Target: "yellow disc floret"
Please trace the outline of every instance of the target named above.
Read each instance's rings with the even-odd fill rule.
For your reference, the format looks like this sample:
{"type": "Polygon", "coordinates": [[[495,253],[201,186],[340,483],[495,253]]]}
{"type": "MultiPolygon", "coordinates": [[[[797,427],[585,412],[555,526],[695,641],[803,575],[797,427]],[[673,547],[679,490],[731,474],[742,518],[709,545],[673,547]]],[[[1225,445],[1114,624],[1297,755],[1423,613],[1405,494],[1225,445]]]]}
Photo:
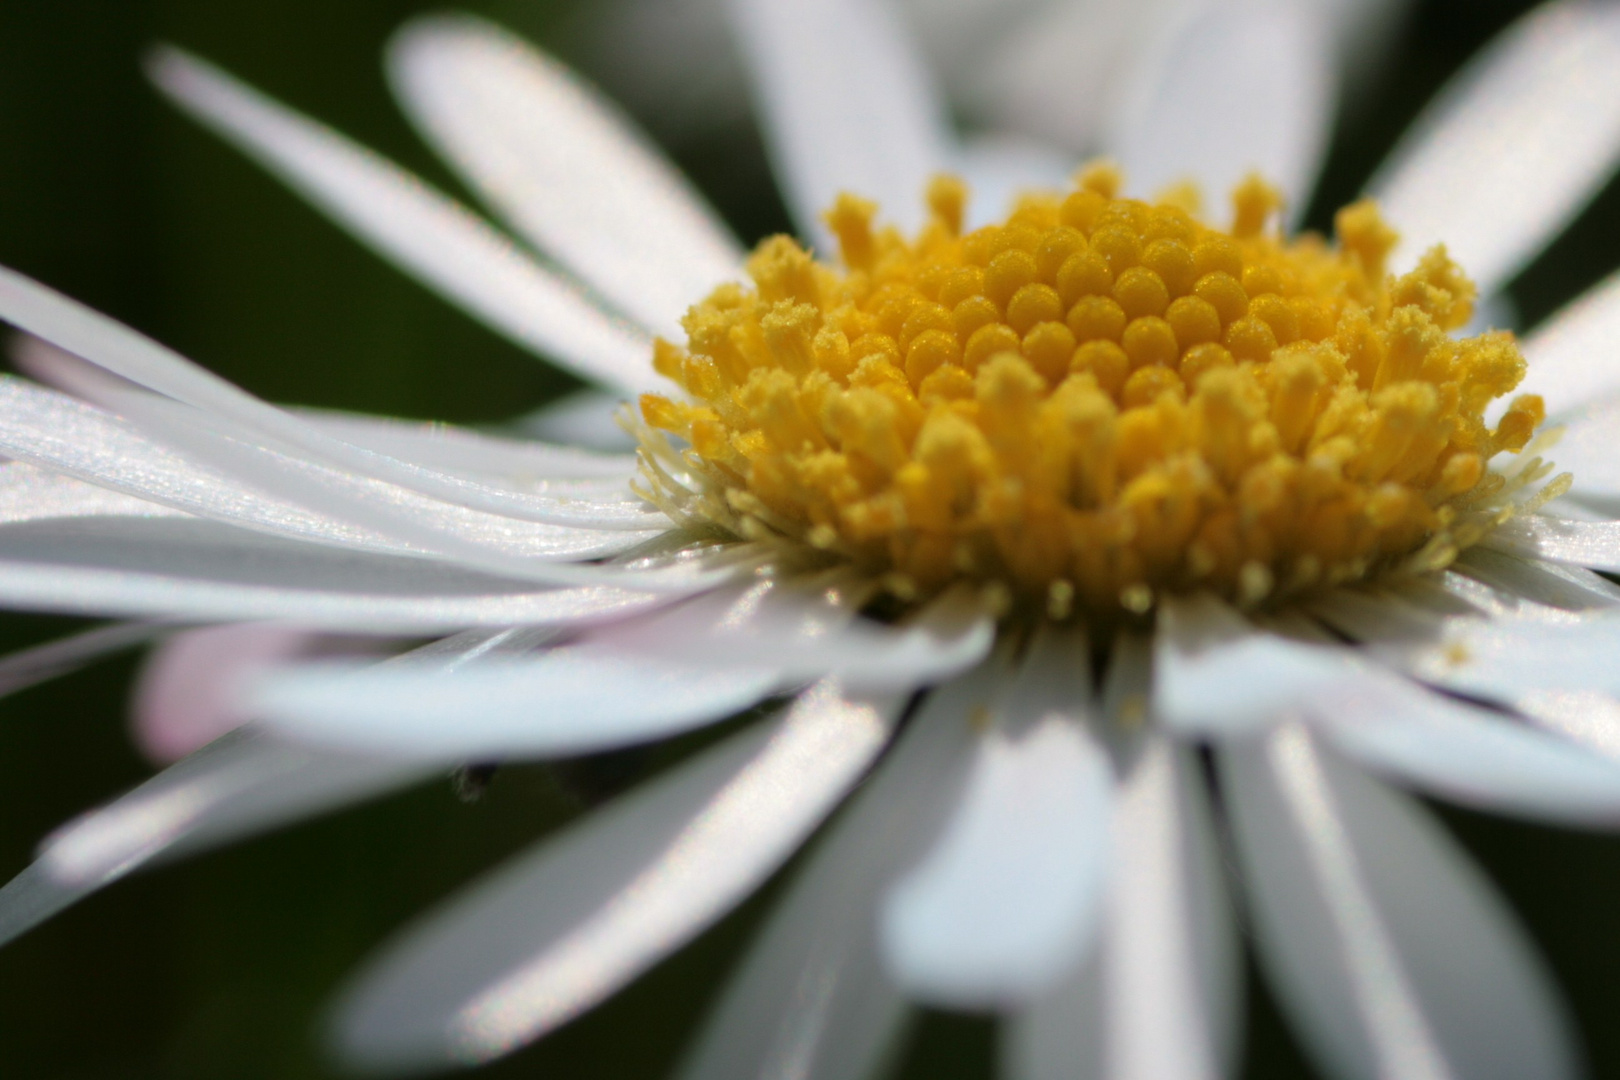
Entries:
{"type": "Polygon", "coordinates": [[[1470,317],[1475,288],[1438,247],[1404,277],[1385,276],[1384,261],[1396,238],[1369,202],[1340,211],[1333,245],[1312,234],[1288,241],[1270,227],[1281,199],[1257,179],[1236,191],[1233,228],[1222,232],[1190,216],[1184,191],[1155,204],[1116,197],[1118,174],[1093,167],[1070,192],[1025,196],[1005,223],[961,234],[966,191],[958,180],[938,179],[928,194],[933,218],[914,239],[874,226],[875,206],[846,194],[827,215],[843,265],[825,265],[785,236],[764,241],[747,264],[752,286],[724,285],[687,314],[687,346],[659,342],[654,364],[687,394],[642,398],[645,423],[686,440],[685,481],[649,465],[650,494],[675,515],[715,522],[737,534],[801,544],[882,572],[899,592],[926,591],[960,578],[999,583],[1056,611],[1146,609],[1162,591],[1210,589],[1245,603],[1404,564],[1439,565],[1498,520],[1504,479],[1485,467],[1497,452],[1521,450],[1544,415],[1539,398],[1519,397],[1493,429],[1483,419],[1488,404],[1516,387],[1526,367],[1510,333],[1451,337],[1470,317]]]}

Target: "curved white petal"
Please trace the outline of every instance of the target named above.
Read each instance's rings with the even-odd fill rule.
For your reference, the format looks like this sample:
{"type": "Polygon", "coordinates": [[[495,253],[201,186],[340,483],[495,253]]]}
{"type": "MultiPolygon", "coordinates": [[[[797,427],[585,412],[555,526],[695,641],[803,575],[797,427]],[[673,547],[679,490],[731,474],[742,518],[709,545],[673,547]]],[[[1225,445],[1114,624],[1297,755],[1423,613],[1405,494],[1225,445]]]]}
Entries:
{"type": "Polygon", "coordinates": [[[170,628],[160,624],[128,622],[100,626],[0,656],[0,696],[8,695],[68,673],[104,657],[149,642],[170,632],[170,628]]]}
{"type": "Polygon", "coordinates": [[[654,333],[676,337],[685,309],[723,282],[740,277],[742,253],[712,210],[617,108],[560,64],[490,23],[466,15],[427,17],[406,25],[389,48],[389,70],[396,93],[412,120],[516,230],[654,333]]]}
{"type": "Polygon", "coordinates": [[[1417,677],[1462,693],[1511,703],[1519,694],[1534,690],[1588,690],[1609,693],[1620,692],[1620,671],[1612,661],[1620,644],[1620,612],[1608,609],[1557,620],[1507,622],[1492,620],[1460,620],[1447,626],[1441,639],[1391,651],[1417,677]]]}
{"type": "Polygon", "coordinates": [[[448,910],[420,925],[381,957],[349,992],[338,1016],[337,1035],[344,1056],[368,1067],[403,1067],[485,1060],[506,1053],[587,1010],[656,963],[744,898],[787,858],[859,777],[888,740],[897,703],[847,700],[834,683],[809,690],[781,720],[747,731],[596,813],[508,866],[448,910]]]}
{"type": "Polygon", "coordinates": [[[1105,751],[1082,724],[1089,711],[1086,642],[1078,635],[1044,633],[1016,679],[1003,693],[990,727],[974,744],[965,789],[938,839],[890,890],[880,911],[883,958],[901,986],[920,1000],[956,1008],[1011,1008],[1052,987],[1079,965],[1096,934],[1111,848],[1112,770],[1105,751]]]}
{"type": "Polygon", "coordinates": [[[191,518],[142,526],[139,535],[131,528],[138,518],[102,522],[92,519],[77,530],[0,530],[0,607],[185,622],[282,621],[306,627],[366,634],[432,633],[471,626],[578,625],[617,618],[670,602],[672,594],[598,585],[538,590],[532,583],[495,578],[420,559],[353,554],[318,545],[296,544],[191,518]]]}
{"type": "MultiPolygon", "coordinates": [[[[1583,415],[1598,416],[1608,411],[1610,398],[1620,389],[1620,274],[1613,274],[1550,317],[1523,339],[1521,347],[1529,368],[1519,391],[1543,396],[1549,417],[1578,425],[1583,415]],[[1587,415],[1585,409],[1599,410],[1587,415]]],[[[1562,462],[1564,446],[1561,441],[1553,456],[1562,462]]]]}
{"type": "Polygon", "coordinates": [[[572,646],[525,658],[492,659],[447,673],[405,664],[374,666],[335,661],[292,666],[266,674],[247,690],[239,707],[288,736],[314,744],[406,756],[486,758],[562,756],[599,751],[664,737],[731,716],[770,695],[781,683],[774,672],[684,665],[587,646],[572,646]]]}
{"type": "Polygon", "coordinates": [[[1154,711],[1173,731],[1227,737],[1268,725],[1299,702],[1358,675],[1358,668],[1342,650],[1300,643],[1256,630],[1220,601],[1208,595],[1166,599],[1160,607],[1159,630],[1154,639],[1154,711]]]}
{"type": "Polygon", "coordinates": [[[1173,31],[1165,34],[1130,80],[1126,101],[1115,119],[1106,148],[1121,164],[1129,185],[1147,195],[1179,181],[1194,180],[1217,206],[1252,171],[1281,186],[1296,214],[1302,212],[1319,169],[1331,128],[1334,105],[1333,51],[1327,10],[1320,4],[1261,0],[1255,3],[1194,5],[1172,20],[1173,31]]]}
{"type": "Polygon", "coordinates": [[[728,0],[729,11],[750,73],[775,171],[801,233],[829,252],[829,234],[819,217],[844,190],[879,202],[883,219],[910,231],[923,223],[923,198],[929,177],[951,166],[952,142],[942,102],[885,0],[728,0]]]}
{"type": "MultiPolygon", "coordinates": [[[[1556,561],[1546,562],[1477,545],[1461,555],[1453,566],[1467,578],[1449,572],[1437,579],[1447,590],[1459,593],[1467,579],[1490,588],[1495,594],[1574,611],[1620,605],[1620,586],[1584,568],[1556,561]]],[[[1468,593],[1470,600],[1476,599],[1475,590],[1468,593]]]]}
{"type": "Polygon", "coordinates": [[[1538,7],[1507,30],[1448,84],[1408,131],[1369,187],[1392,224],[1404,236],[1395,263],[1412,262],[1433,244],[1443,243],[1487,295],[1501,287],[1571,220],[1604,183],[1620,155],[1620,9],[1602,0],[1561,0],[1538,7]]]}
{"type": "Polygon", "coordinates": [[[195,852],[416,782],[431,772],[433,767],[319,752],[278,743],[252,728],[244,727],[174,765],[108,805],[67,824],[43,842],[38,861],[0,891],[0,941],[9,940],[99,888],[152,861],[195,852]]]}
{"type": "Polygon", "coordinates": [[[1307,1047],[1330,1075],[1349,1078],[1544,1077],[1553,1080],[1578,1075],[1571,1031],[1543,965],[1490,885],[1418,804],[1337,761],[1298,726],[1288,726],[1249,744],[1231,744],[1220,753],[1223,794],[1231,811],[1263,961],[1283,1009],[1294,1019],[1307,1047]]]}
{"type": "Polygon", "coordinates": [[[1337,747],[1370,768],[1412,784],[1429,793],[1460,804],[1566,824],[1613,826],[1620,823],[1620,763],[1508,717],[1435,694],[1395,676],[1369,676],[1356,684],[1327,692],[1302,710],[1337,747]]]}
{"type": "Polygon", "coordinates": [[[775,671],[784,684],[836,673],[848,683],[870,689],[909,690],[950,677],[984,659],[995,639],[995,620],[969,589],[951,591],[899,627],[886,626],[855,615],[866,588],[847,584],[820,589],[768,580],[716,590],[648,618],[612,624],[588,636],[605,647],[696,666],[775,671]]]}
{"type": "Polygon", "coordinates": [[[650,340],[603,313],[569,283],[545,270],[477,217],[391,163],[243,85],[216,68],[179,50],[165,47],[153,55],[147,68],[154,83],[183,109],[244,152],[389,259],[518,344],[555,361],[590,381],[633,394],[656,385],[650,363],[650,340]]]}
{"type": "Polygon", "coordinates": [[[1018,1017],[1005,1044],[1006,1074],[1016,1080],[1215,1080],[1229,1074],[1236,1048],[1241,979],[1240,956],[1207,804],[1188,756],[1159,738],[1147,746],[1126,780],[1115,813],[1116,844],[1106,924],[1100,953],[1055,992],[1039,1000],[1018,1017]]]}
{"type": "Polygon", "coordinates": [[[1606,520],[1591,522],[1537,515],[1523,515],[1509,521],[1491,532],[1482,542],[1489,549],[1523,557],[1569,563],[1595,570],[1620,571],[1620,522],[1606,520]]]}
{"type": "Polygon", "coordinates": [[[897,1035],[906,1013],[906,1000],[880,964],[875,912],[897,866],[922,853],[956,799],[971,739],[966,717],[992,695],[1001,668],[987,664],[931,693],[905,728],[892,752],[808,858],[719,1001],[677,1073],[680,1080],[757,1080],[761,1077],[793,1077],[797,1080],[840,1080],[871,1075],[897,1035]]]}

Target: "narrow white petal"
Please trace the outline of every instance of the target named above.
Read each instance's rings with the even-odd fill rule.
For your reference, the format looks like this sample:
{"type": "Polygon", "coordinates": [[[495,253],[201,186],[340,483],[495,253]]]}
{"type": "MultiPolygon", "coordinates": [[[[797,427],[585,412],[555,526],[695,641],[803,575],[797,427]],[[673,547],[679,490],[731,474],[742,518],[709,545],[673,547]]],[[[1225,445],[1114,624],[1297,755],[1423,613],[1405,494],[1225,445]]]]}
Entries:
{"type": "Polygon", "coordinates": [[[829,233],[819,218],[840,192],[849,191],[879,202],[883,218],[909,230],[921,225],[924,194],[929,177],[951,166],[952,141],[942,103],[898,22],[883,0],[728,0],[730,13],[750,74],[775,170],[801,233],[829,252],[829,233]]]}
{"type": "MultiPolygon", "coordinates": [[[[1606,408],[1607,400],[1620,390],[1620,275],[1615,273],[1545,320],[1536,330],[1523,339],[1521,347],[1529,368],[1519,391],[1543,396],[1551,419],[1577,422],[1577,409],[1606,408]]],[[[1562,461],[1563,443],[1556,448],[1556,457],[1562,461]]]]}
{"type": "Polygon", "coordinates": [[[1443,243],[1487,295],[1500,288],[1579,212],[1607,179],[1620,153],[1620,8],[1600,0],[1561,0],[1539,7],[1511,27],[1454,78],[1412,126],[1369,188],[1404,239],[1395,259],[1410,263],[1435,243],[1443,243]]]}
{"type": "Polygon", "coordinates": [[[1232,735],[1270,724],[1290,708],[1327,688],[1356,677],[1358,669],[1343,650],[1300,643],[1256,630],[1218,600],[1208,596],[1167,600],[1161,605],[1159,631],[1155,637],[1153,706],[1157,715],[1173,729],[1188,733],[1232,735]]]}
{"type": "Polygon", "coordinates": [[[689,665],[775,671],[783,684],[834,674],[864,688],[908,690],[952,676],[984,659],[994,641],[995,621],[969,589],[952,591],[899,627],[885,626],[855,615],[866,588],[848,583],[818,591],[808,586],[788,586],[771,579],[717,590],[648,618],[606,626],[589,636],[605,647],[689,665]]]}
{"type": "Polygon", "coordinates": [[[151,641],[169,632],[169,628],[158,624],[131,622],[105,625],[0,656],[0,696],[8,695],[68,673],[104,657],[151,641]]]}
{"type": "Polygon", "coordinates": [[[506,1053],[589,1009],[677,948],[749,894],[793,852],[865,770],[889,738],[897,703],[849,700],[830,682],[808,691],[781,720],[745,732],[545,842],[444,912],[418,926],[369,969],[349,994],[338,1017],[339,1046],[352,1061],[372,1067],[399,1067],[485,1060],[506,1053]]]}
{"type": "Polygon", "coordinates": [[[1327,692],[1302,710],[1335,745],[1368,767],[1455,803],[1565,824],[1612,826],[1620,823],[1620,762],[1505,716],[1438,695],[1397,676],[1368,677],[1355,685],[1327,692]]]}
{"type": "Polygon", "coordinates": [[[1329,1074],[1349,1078],[1546,1077],[1550,1080],[1577,1075],[1570,1028],[1541,962],[1488,882],[1418,804],[1340,762],[1315,744],[1302,728],[1289,726],[1251,744],[1232,744],[1220,753],[1224,795],[1231,808],[1262,957],[1282,1008],[1294,1019],[1307,1047],[1329,1074]]]}
{"type": "Polygon", "coordinates": [[[418,781],[432,767],[316,752],[280,744],[252,729],[240,729],[176,764],[119,799],[64,826],[44,842],[37,862],[0,892],[0,942],[16,936],[88,894],[148,862],[198,851],[418,781]]]}
{"type": "Polygon", "coordinates": [[[1542,559],[1572,564],[1590,569],[1620,572],[1620,521],[1581,521],[1534,514],[1516,517],[1491,532],[1481,543],[1488,549],[1528,559],[1542,559]]]}
{"type": "MultiPolygon", "coordinates": [[[[1541,604],[1573,611],[1620,606],[1620,586],[1589,570],[1557,561],[1547,562],[1477,546],[1463,553],[1454,565],[1459,574],[1443,574],[1438,581],[1450,591],[1461,590],[1466,578],[1486,586],[1499,596],[1519,598],[1541,604]]],[[[1468,591],[1469,599],[1475,599],[1475,591],[1468,591]]]]}
{"type": "Polygon", "coordinates": [[[281,621],[312,628],[367,634],[427,633],[473,626],[578,625],[618,618],[669,602],[673,595],[597,585],[548,590],[417,559],[357,555],[315,545],[291,544],[213,523],[180,520],[183,529],[132,535],[128,519],[100,531],[16,533],[0,529],[0,607],[87,616],[106,616],[188,622],[281,621]],[[94,556],[90,566],[66,561],[74,556],[94,556]]]}
{"type": "Polygon", "coordinates": [[[247,154],[383,255],[516,343],[561,364],[587,380],[631,394],[655,385],[648,339],[603,313],[569,283],[545,270],[474,215],[404,171],[319,124],[284,108],[205,62],[168,47],[155,53],[148,68],[153,81],[186,111],[247,154]]]}
{"type": "Polygon", "coordinates": [[[986,665],[930,694],[888,757],[808,859],[721,998],[677,1074],[680,1080],[758,1080],[763,1077],[827,1080],[871,1076],[898,1033],[906,1012],[906,1001],[880,964],[875,912],[897,866],[922,854],[955,801],[972,739],[966,717],[992,695],[1000,668],[986,665]]]}
{"type": "Polygon", "coordinates": [[[1117,117],[1108,144],[1134,190],[1148,195],[1181,180],[1195,180],[1217,207],[1247,174],[1257,171],[1283,190],[1296,212],[1301,212],[1316,178],[1331,127],[1334,104],[1332,45],[1326,12],[1320,5],[1262,0],[1258,3],[1197,5],[1169,24],[1174,28],[1149,53],[1151,58],[1134,73],[1125,106],[1117,117]]]}
{"type": "Polygon", "coordinates": [[[900,985],[919,1000],[955,1008],[1012,1008],[1055,985],[1079,965],[1096,934],[1111,847],[1112,771],[1106,752],[1084,726],[1089,694],[1085,640],[1073,634],[1043,634],[1014,683],[1002,695],[992,725],[974,744],[966,787],[936,843],[891,889],[881,911],[883,956],[900,985]]]}
{"type": "Polygon", "coordinates": [[[1470,695],[1511,703],[1519,694],[1533,690],[1587,690],[1608,693],[1620,692],[1620,672],[1612,662],[1620,643],[1620,613],[1609,609],[1580,615],[1568,615],[1562,620],[1507,622],[1492,620],[1463,620],[1447,626],[1442,639],[1386,650],[1419,678],[1470,695]]]}
{"type": "Polygon", "coordinates": [[[1020,195],[1037,190],[1060,190],[1067,187],[1076,164],[1072,156],[1045,145],[1002,133],[994,133],[970,139],[962,146],[955,169],[968,186],[971,198],[965,225],[970,229],[1004,220],[1020,195]]]}
{"type": "Polygon", "coordinates": [[[781,686],[775,672],[737,668],[725,669],[675,663],[584,645],[556,649],[533,657],[494,659],[464,666],[451,673],[404,664],[377,666],[335,661],[290,666],[264,675],[249,689],[240,707],[288,736],[314,744],[404,756],[501,757],[550,757],[595,752],[668,736],[726,718],[760,701],[781,686]]]}
{"type": "Polygon", "coordinates": [[[469,16],[437,16],[412,22],[396,38],[389,51],[389,70],[398,98],[421,130],[519,232],[653,332],[673,337],[686,308],[723,282],[740,277],[742,253],[723,225],[685,180],[615,106],[563,66],[492,24],[469,16]]]}
{"type": "Polygon", "coordinates": [[[1118,1080],[1215,1080],[1229,1073],[1235,1051],[1241,975],[1235,930],[1205,796],[1188,759],[1160,738],[1147,747],[1126,781],[1115,814],[1116,849],[1102,952],[1054,993],[1043,998],[1017,1018],[1006,1044],[1007,1074],[1017,1080],[1071,1080],[1075,1077],[1118,1080]]]}

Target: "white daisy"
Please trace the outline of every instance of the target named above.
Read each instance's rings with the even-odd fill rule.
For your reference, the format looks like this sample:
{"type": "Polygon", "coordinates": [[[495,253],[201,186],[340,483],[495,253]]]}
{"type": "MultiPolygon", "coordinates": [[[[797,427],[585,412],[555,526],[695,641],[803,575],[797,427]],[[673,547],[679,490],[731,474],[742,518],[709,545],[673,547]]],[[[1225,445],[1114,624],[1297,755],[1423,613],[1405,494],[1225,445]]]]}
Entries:
{"type": "MultiPolygon", "coordinates": [[[[0,314],[35,338],[28,367],[70,395],[0,379],[0,600],[14,606],[185,622],[272,622],[370,635],[456,633],[384,663],[284,662],[245,678],[235,659],[285,656],[287,642],[171,655],[165,688],[253,721],[46,841],[41,857],[0,893],[0,938],[154,862],[420,779],[453,763],[585,753],[692,729],[765,703],[757,720],[542,844],[407,934],[344,1000],[337,1038],[373,1068],[475,1062],[507,1052],[578,1016],[694,936],[770,877],[870,770],[870,779],[816,845],[684,1064],[685,1076],[863,1076],[897,1031],[908,1001],[995,1011],[1009,1018],[1008,1071],[1026,1077],[1220,1075],[1235,1048],[1239,974],[1214,822],[1230,833],[1262,962],[1311,1052],[1337,1076],[1573,1076],[1579,1056],[1554,991],[1519,929],[1480,874],[1413,799],[1376,776],[1466,803],[1579,826],[1620,821],[1620,527],[1610,518],[1620,284],[1606,284],[1530,336],[1526,388],[1568,427],[1576,480],[1556,480],[1528,441],[1544,407],[1528,395],[1490,409],[1524,374],[1513,339],[1457,337],[1473,288],[1442,254],[1419,259],[1442,236],[1488,296],[1581,206],[1620,153],[1620,14],[1609,4],[1562,0],[1513,27],[1439,99],[1373,187],[1411,240],[1398,250],[1367,204],[1340,215],[1341,248],[1276,234],[1274,188],[1241,187],[1230,235],[1158,206],[1113,198],[1116,174],[1022,202],[1004,226],[963,236],[963,189],[937,180],[917,239],[872,229],[870,206],[833,189],[918,192],[950,153],[901,41],[841,7],[836,25],[776,2],[746,12],[779,156],[797,207],[832,204],[842,268],[766,241],[741,275],[742,252],[669,168],[587,89],[521,44],[465,18],[417,23],[396,45],[393,70],[410,112],[511,224],[584,286],[540,266],[468,211],[201,62],[169,52],[154,77],[178,100],[402,264],[513,337],[620,394],[645,393],[640,460],[381,420],[280,411],[122,326],[7,270],[0,314]]],[[[1119,148],[1136,176],[1229,178],[1259,166],[1297,186],[1314,174],[1324,97],[1263,32],[1200,35],[1119,148]]],[[[31,678],[147,631],[102,632],[16,659],[7,678],[31,678]]]]}

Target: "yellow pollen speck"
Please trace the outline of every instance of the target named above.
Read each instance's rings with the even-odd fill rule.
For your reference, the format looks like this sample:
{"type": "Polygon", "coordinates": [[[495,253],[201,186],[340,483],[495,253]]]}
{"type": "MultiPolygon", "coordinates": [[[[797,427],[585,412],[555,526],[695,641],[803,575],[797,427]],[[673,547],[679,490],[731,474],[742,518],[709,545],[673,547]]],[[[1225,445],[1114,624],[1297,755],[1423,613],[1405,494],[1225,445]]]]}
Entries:
{"type": "Polygon", "coordinates": [[[1073,613],[1148,612],[1160,594],[1207,588],[1243,605],[1404,566],[1439,566],[1503,519],[1504,478],[1487,467],[1494,454],[1524,449],[1545,415],[1539,397],[1516,397],[1493,429],[1483,419],[1488,405],[1517,386],[1526,368],[1511,334],[1453,337],[1472,315],[1475,287],[1439,247],[1407,275],[1386,276],[1385,261],[1397,237],[1368,201],[1339,212],[1334,243],[1310,234],[1288,241],[1276,229],[1279,193],[1255,177],[1234,192],[1232,228],[1223,231],[1193,217],[1197,193],[1183,185],[1151,203],[1119,198],[1120,173],[1106,164],[1083,170],[1071,191],[1026,195],[1004,223],[961,233],[968,191],[958,179],[936,179],[926,196],[933,219],[912,239],[878,223],[876,205],[844,194],[825,217],[839,245],[840,265],[822,263],[784,236],[764,241],[747,263],[751,286],[723,285],[687,313],[685,346],[659,341],[653,364],[685,393],[643,397],[645,424],[686,440],[685,462],[700,491],[649,466],[648,493],[681,520],[708,520],[740,536],[794,544],[871,569],[902,600],[920,597],[964,577],[1060,619],[1073,613]]]}

